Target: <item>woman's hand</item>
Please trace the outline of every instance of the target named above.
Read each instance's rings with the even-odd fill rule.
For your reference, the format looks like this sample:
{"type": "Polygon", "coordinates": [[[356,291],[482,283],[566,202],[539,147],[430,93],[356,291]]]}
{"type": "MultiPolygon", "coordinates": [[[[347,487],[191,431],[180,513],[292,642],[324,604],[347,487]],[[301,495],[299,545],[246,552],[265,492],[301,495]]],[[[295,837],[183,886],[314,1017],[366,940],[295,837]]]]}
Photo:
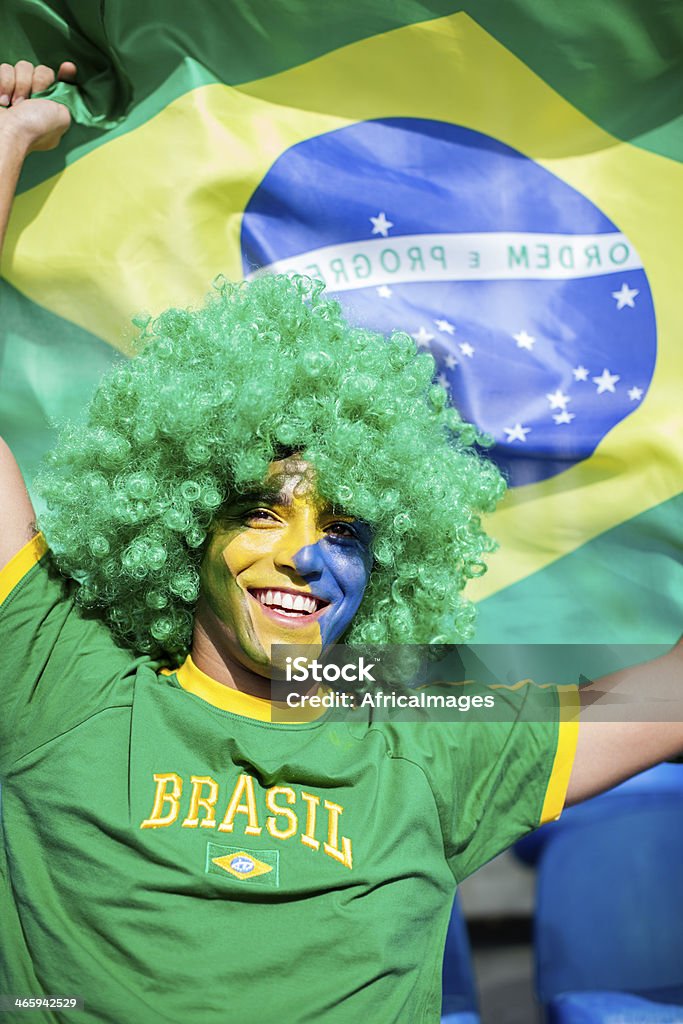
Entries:
{"type": "Polygon", "coordinates": [[[1,254],[12,202],[24,159],[31,151],[54,149],[71,124],[71,114],[63,104],[48,99],[32,99],[33,94],[47,88],[57,79],[61,81],[73,81],[76,75],[76,66],[70,62],[62,62],[56,76],[52,69],[43,65],[35,66],[27,61],[20,61],[13,65],[6,63],[0,64],[0,252],[1,254]]]}
{"type": "Polygon", "coordinates": [[[32,99],[33,94],[48,88],[56,80],[70,82],[76,78],[77,68],[72,62],[62,62],[56,75],[54,70],[44,65],[33,65],[28,61],[22,60],[13,65],[6,63],[0,64],[0,144],[16,147],[25,154],[37,150],[47,150],[55,148],[71,123],[70,113],[63,104],[48,99],[32,99]]]}

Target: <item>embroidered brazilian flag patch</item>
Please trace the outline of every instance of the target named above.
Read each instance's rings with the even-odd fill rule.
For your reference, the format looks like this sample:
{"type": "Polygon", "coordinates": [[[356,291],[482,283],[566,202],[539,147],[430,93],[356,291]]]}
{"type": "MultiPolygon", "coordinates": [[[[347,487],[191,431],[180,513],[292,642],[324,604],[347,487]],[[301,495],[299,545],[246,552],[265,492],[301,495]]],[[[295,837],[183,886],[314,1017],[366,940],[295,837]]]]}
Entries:
{"type": "Polygon", "coordinates": [[[256,858],[253,854],[239,847],[228,847],[209,842],[207,847],[205,872],[234,878],[238,880],[271,887],[279,887],[279,850],[259,850],[260,857],[256,858]]]}

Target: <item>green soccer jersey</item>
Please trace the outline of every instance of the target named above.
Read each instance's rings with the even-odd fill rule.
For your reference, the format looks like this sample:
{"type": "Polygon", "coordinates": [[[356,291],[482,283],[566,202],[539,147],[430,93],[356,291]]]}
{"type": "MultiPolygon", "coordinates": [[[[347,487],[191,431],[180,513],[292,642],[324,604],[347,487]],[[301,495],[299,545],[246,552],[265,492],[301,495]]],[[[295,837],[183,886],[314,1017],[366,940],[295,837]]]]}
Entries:
{"type": "Polygon", "coordinates": [[[456,883],[525,833],[560,812],[571,765],[575,724],[522,721],[537,688],[527,685],[509,693],[519,706],[516,721],[501,723],[376,722],[370,712],[340,717],[327,712],[310,721],[270,721],[269,703],[230,690],[200,672],[190,660],[174,674],[115,645],[106,627],[74,606],[73,586],[57,574],[38,536],[5,569],[0,586],[0,658],[4,850],[1,863],[2,993],[16,995],[82,995],[87,1009],[78,1015],[39,1010],[15,1019],[146,1024],[197,1021],[203,1024],[420,1024],[439,1021],[443,945],[456,883]]]}

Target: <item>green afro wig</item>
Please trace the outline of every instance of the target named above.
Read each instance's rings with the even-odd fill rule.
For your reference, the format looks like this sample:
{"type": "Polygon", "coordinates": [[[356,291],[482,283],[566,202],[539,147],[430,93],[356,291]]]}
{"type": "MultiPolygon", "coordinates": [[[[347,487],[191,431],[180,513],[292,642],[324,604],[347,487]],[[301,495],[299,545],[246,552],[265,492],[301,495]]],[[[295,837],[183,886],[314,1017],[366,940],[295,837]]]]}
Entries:
{"type": "Polygon", "coordinates": [[[413,339],[400,332],[387,338],[347,323],[337,302],[324,298],[322,284],[305,278],[265,276],[245,285],[218,279],[204,306],[196,310],[170,309],[140,326],[139,355],[116,366],[99,384],[83,425],[69,425],[46,462],[37,485],[47,507],[40,521],[62,572],[78,581],[78,601],[103,615],[117,639],[137,651],[181,661],[189,650],[204,542],[224,502],[264,480],[270,461],[296,451],[315,467],[318,490],[326,500],[372,526],[374,566],[363,601],[345,640],[353,644],[410,644],[457,643],[471,638],[475,609],[460,593],[467,580],[485,572],[484,555],[495,546],[481,528],[480,515],[493,509],[505,487],[497,468],[472,447],[486,441],[449,406],[445,389],[433,381],[435,362],[429,354],[417,354],[413,339]]]}

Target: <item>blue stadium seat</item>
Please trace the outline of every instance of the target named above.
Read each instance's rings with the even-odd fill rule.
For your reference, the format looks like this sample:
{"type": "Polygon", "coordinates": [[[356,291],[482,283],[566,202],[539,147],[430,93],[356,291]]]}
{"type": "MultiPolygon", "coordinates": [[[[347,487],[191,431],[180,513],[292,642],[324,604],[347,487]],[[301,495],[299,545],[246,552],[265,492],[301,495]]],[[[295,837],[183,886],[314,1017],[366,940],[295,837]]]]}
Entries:
{"type": "Polygon", "coordinates": [[[655,1003],[629,994],[609,992],[590,992],[592,993],[566,994],[558,997],[549,1003],[547,1019],[548,1024],[683,1024],[683,1007],[678,1005],[655,1003]]]}
{"type": "MultiPolygon", "coordinates": [[[[535,931],[537,988],[540,1001],[546,1005],[564,993],[630,993],[658,1003],[680,1003],[678,1023],[683,1024],[683,793],[672,792],[642,799],[637,807],[626,801],[603,802],[596,811],[597,800],[591,801],[591,812],[556,834],[546,845],[539,863],[535,931]]],[[[548,1020],[581,1020],[585,1018],[555,1017],[548,1020]]],[[[642,1015],[642,1022],[661,1019],[642,1015]]]]}
{"type": "Polygon", "coordinates": [[[559,821],[547,824],[518,842],[513,849],[518,858],[528,865],[536,865],[548,843],[566,830],[584,822],[599,820],[615,806],[613,801],[619,801],[618,807],[636,809],[642,806],[652,806],[653,801],[665,800],[677,794],[683,795],[683,764],[664,763],[639,774],[611,790],[584,803],[565,810],[559,821]]]}
{"type": "Polygon", "coordinates": [[[463,916],[456,896],[453,906],[446,939],[442,978],[443,1006],[442,1024],[479,1024],[478,1006],[469,941],[463,916]]]}

